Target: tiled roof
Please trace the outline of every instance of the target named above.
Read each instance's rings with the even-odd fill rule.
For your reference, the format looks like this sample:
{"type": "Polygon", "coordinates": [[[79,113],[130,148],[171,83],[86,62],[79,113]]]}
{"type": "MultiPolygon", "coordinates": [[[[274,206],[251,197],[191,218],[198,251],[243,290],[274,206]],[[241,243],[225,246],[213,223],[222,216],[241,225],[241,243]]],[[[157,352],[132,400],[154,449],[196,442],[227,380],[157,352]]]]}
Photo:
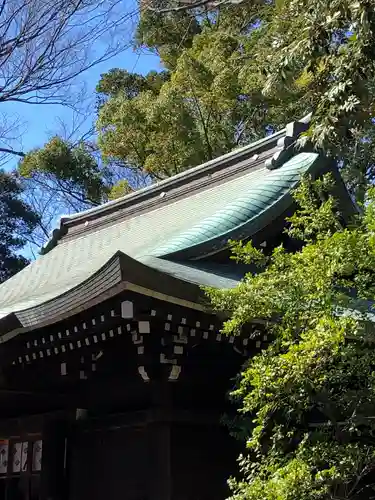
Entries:
{"type": "Polygon", "coordinates": [[[210,263],[196,264],[190,260],[222,249],[230,238],[237,239],[251,236],[266,226],[292,203],[291,190],[300,178],[301,174],[319,166],[321,159],[316,152],[297,152],[290,148],[292,138],[283,131],[264,140],[167,180],[162,183],[103,206],[62,220],[61,227],[55,234],[45,253],[19,273],[0,286],[0,319],[12,313],[34,308],[64,295],[88,280],[107,264],[116,253],[121,252],[143,265],[178,279],[184,282],[221,287],[233,287],[241,277],[241,269],[210,263]]]}

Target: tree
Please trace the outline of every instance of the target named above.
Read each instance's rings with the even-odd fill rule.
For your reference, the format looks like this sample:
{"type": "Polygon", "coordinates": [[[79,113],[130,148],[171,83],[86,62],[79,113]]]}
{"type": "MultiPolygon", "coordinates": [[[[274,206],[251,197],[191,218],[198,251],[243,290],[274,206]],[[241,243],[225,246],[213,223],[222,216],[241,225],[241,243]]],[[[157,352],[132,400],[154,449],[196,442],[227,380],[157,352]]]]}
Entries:
{"type": "Polygon", "coordinates": [[[266,99],[262,94],[262,80],[255,76],[249,81],[243,74],[245,44],[254,46],[261,36],[257,21],[270,15],[271,6],[259,4],[231,11],[222,9],[204,14],[176,13],[159,14],[147,11],[142,13],[136,36],[138,46],[158,54],[166,70],[161,74],[152,74],[159,84],[151,88],[146,82],[150,76],[143,77],[122,73],[121,79],[119,70],[103,76],[98,88],[111,81],[116,92],[107,92],[107,98],[101,107],[97,124],[99,133],[99,145],[105,157],[120,160],[142,172],[146,172],[156,179],[160,179],[214,158],[231,150],[261,137],[274,128],[304,113],[298,102],[300,96],[296,90],[293,94],[293,106],[288,105],[288,89],[286,88],[282,100],[279,96],[266,99]],[[119,83],[123,85],[123,91],[117,92],[119,83]]]}
{"type": "MultiPolygon", "coordinates": [[[[282,0],[271,2],[267,0],[219,1],[183,1],[168,0],[142,3],[144,20],[161,17],[170,23],[174,16],[199,20],[205,31],[209,29],[233,36],[238,42],[235,52],[237,61],[234,66],[229,59],[227,71],[238,75],[238,86],[243,94],[253,100],[255,94],[267,110],[262,117],[265,124],[273,122],[273,117],[278,113],[284,118],[313,111],[312,126],[303,140],[311,140],[314,145],[337,158],[343,168],[343,176],[354,189],[354,194],[363,202],[363,182],[370,182],[374,175],[374,157],[369,146],[373,141],[374,107],[374,69],[375,57],[372,49],[375,37],[375,21],[372,3],[367,0],[352,2],[341,0],[327,2],[323,0],[282,0]],[[289,114],[282,110],[282,102],[288,107],[289,114]]],[[[246,108],[242,118],[252,117],[246,108]]],[[[200,32],[193,37],[191,44],[200,36],[200,32]]],[[[227,90],[224,85],[222,92],[223,97],[227,90]]]]}
{"type": "Polygon", "coordinates": [[[306,181],[296,190],[296,199],[301,207],[289,221],[289,236],[305,240],[303,247],[295,253],[288,253],[281,247],[276,248],[269,257],[249,244],[234,244],[234,258],[247,262],[255,262],[259,268],[259,274],[248,275],[236,289],[229,291],[207,291],[215,308],[229,312],[231,318],[225,323],[224,331],[233,335],[255,320],[264,324],[265,331],[271,339],[269,345],[248,361],[239,377],[238,385],[232,396],[239,405],[242,418],[241,431],[247,445],[247,453],[240,459],[241,479],[231,481],[233,500],[339,500],[366,500],[372,498],[375,490],[375,382],[374,375],[375,353],[373,346],[375,331],[374,320],[368,311],[368,301],[374,301],[375,249],[375,192],[373,188],[368,191],[365,213],[345,229],[339,224],[336,205],[331,196],[326,196],[331,183],[324,178],[311,189],[306,181]]]}
{"type": "Polygon", "coordinates": [[[27,259],[17,253],[25,244],[32,233],[38,221],[38,217],[25,202],[21,200],[22,189],[20,184],[15,177],[1,170],[0,173],[0,283],[4,281],[11,276],[23,268],[27,263],[27,259]]]}
{"type": "MultiPolygon", "coordinates": [[[[89,68],[110,58],[124,49],[130,43],[126,31],[130,27],[127,22],[135,13],[134,9],[129,11],[122,0],[0,0],[0,103],[15,102],[30,105],[54,103],[73,106],[78,105],[81,95],[82,86],[77,84],[77,77],[89,68]]],[[[11,138],[15,137],[14,125],[5,112],[1,115],[3,121],[0,125],[0,153],[16,155],[22,157],[25,152],[14,149],[11,138]]]]}

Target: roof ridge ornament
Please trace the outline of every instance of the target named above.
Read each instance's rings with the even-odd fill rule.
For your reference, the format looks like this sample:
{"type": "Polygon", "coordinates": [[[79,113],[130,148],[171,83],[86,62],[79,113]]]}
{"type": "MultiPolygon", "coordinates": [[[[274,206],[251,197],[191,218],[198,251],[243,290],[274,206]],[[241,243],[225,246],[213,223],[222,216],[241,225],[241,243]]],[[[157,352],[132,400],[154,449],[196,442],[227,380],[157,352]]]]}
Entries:
{"type": "Polygon", "coordinates": [[[287,124],[285,131],[285,136],[280,138],[277,142],[277,147],[281,149],[276,152],[273,156],[265,161],[265,165],[267,169],[272,170],[279,168],[295,154],[296,144],[301,135],[308,130],[311,121],[312,113],[310,113],[298,121],[294,121],[287,124]]]}

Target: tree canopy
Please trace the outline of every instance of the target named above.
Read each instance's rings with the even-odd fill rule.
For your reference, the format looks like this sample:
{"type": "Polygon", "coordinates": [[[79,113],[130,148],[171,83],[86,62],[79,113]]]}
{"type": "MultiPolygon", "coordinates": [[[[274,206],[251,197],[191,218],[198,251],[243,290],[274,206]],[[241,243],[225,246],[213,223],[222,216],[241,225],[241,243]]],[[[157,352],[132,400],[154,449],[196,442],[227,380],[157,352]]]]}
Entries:
{"type": "Polygon", "coordinates": [[[264,332],[272,341],[246,363],[232,396],[239,406],[243,419],[241,428],[248,450],[240,461],[242,477],[231,481],[233,500],[287,500],[370,499],[375,491],[375,423],[373,417],[375,409],[375,385],[373,367],[375,362],[374,339],[374,316],[368,313],[368,301],[374,301],[375,246],[374,233],[375,190],[368,191],[366,211],[350,227],[344,228],[340,225],[335,202],[330,195],[322,204],[322,194],[326,194],[330,183],[325,178],[312,188],[306,180],[296,191],[296,199],[301,207],[289,221],[289,235],[304,240],[302,250],[290,254],[281,247],[276,248],[269,257],[249,244],[234,244],[234,258],[247,262],[256,262],[260,271],[254,275],[248,275],[238,287],[230,291],[208,290],[214,307],[228,313],[230,318],[225,324],[224,331],[231,334],[238,332],[244,324],[254,322],[264,325],[264,332]]]}
{"type": "Polygon", "coordinates": [[[25,202],[21,199],[22,191],[22,187],[15,177],[0,170],[0,283],[4,281],[23,268],[27,261],[24,257],[18,255],[18,251],[22,248],[30,237],[38,222],[38,217],[25,202]]]}

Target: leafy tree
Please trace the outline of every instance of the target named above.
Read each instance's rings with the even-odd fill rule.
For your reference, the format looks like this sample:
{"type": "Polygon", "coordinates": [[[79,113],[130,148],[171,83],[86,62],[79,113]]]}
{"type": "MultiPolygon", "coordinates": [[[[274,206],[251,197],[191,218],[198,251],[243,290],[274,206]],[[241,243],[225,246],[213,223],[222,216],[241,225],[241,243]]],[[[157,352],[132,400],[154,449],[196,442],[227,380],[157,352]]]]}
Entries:
{"type": "Polygon", "coordinates": [[[295,253],[288,253],[281,247],[276,248],[269,257],[249,244],[234,244],[234,258],[247,262],[256,262],[260,268],[258,274],[246,276],[236,289],[229,291],[207,291],[215,308],[231,313],[224,329],[228,334],[238,333],[244,324],[261,321],[270,340],[269,345],[247,362],[239,378],[237,388],[232,395],[239,405],[243,420],[241,430],[247,445],[247,452],[240,460],[242,478],[230,482],[235,500],[335,500],[340,499],[355,500],[372,498],[375,490],[375,382],[374,375],[375,353],[373,345],[375,331],[373,319],[368,312],[368,301],[374,301],[375,245],[374,235],[375,193],[373,188],[368,191],[365,213],[345,229],[339,224],[336,203],[327,193],[330,183],[325,178],[312,188],[304,181],[295,193],[300,208],[289,221],[289,236],[305,240],[303,247],[295,253]]]}
{"type": "Polygon", "coordinates": [[[284,92],[283,101],[278,96],[267,100],[262,94],[263,79],[253,77],[250,85],[242,71],[245,61],[245,45],[253,45],[260,37],[259,17],[268,19],[270,6],[257,4],[250,7],[241,7],[234,11],[225,10],[195,14],[170,13],[163,15],[147,11],[142,14],[136,37],[137,43],[142,47],[157,53],[167,70],[160,74],[151,74],[158,84],[150,88],[148,76],[142,77],[117,70],[102,76],[98,89],[107,88],[107,98],[100,109],[98,122],[99,144],[105,157],[119,160],[158,179],[173,174],[214,158],[237,147],[264,136],[267,132],[304,113],[298,103],[299,95],[297,91],[293,95],[293,106],[288,106],[288,91],[284,92]],[[119,92],[118,84],[123,85],[123,90],[119,92]]]}
{"type": "Polygon", "coordinates": [[[63,214],[74,213],[122,196],[137,188],[145,186],[141,179],[123,166],[103,164],[94,143],[83,141],[76,143],[58,137],[54,137],[41,148],[36,148],[25,155],[18,165],[17,174],[22,180],[23,190],[23,197],[39,216],[32,238],[34,244],[39,247],[45,242],[56,223],[56,219],[63,214]]]}
{"type": "Polygon", "coordinates": [[[22,187],[15,177],[1,170],[0,173],[0,282],[2,282],[23,268],[27,263],[27,259],[21,256],[17,253],[25,244],[32,233],[38,221],[38,217],[24,201],[20,197],[22,193],[22,187]]]}

